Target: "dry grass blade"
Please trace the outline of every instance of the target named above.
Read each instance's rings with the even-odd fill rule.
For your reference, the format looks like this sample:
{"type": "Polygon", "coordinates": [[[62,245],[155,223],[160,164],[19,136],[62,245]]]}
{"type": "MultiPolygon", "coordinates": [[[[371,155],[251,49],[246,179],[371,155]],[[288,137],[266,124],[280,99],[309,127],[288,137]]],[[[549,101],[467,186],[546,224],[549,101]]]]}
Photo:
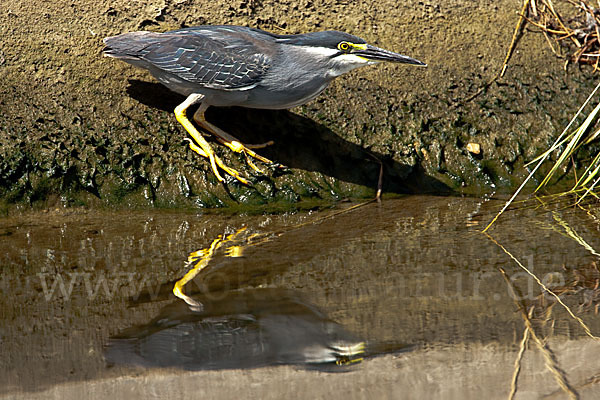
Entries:
{"type": "Polygon", "coordinates": [[[583,142],[584,145],[588,144],[593,141],[597,139],[600,135],[600,129],[598,129],[583,142]]]}
{"type": "MultiPolygon", "coordinates": [[[[593,191],[598,182],[600,182],[600,176],[599,178],[595,180],[593,184],[588,188],[582,196],[578,199],[577,204],[578,204],[589,194],[594,194],[593,191]]],[[[598,198],[598,196],[594,196],[597,198],[598,198]]],[[[597,170],[596,171],[597,173],[597,170]]]]}
{"type": "Polygon", "coordinates": [[[527,6],[522,10],[520,18],[525,20],[544,34],[554,54],[561,58],[567,57],[565,68],[571,61],[580,64],[588,64],[592,66],[595,72],[600,70],[600,22],[598,18],[600,14],[600,3],[596,2],[596,7],[592,6],[588,0],[564,0],[560,1],[544,0],[532,1],[528,2],[527,6]],[[554,39],[559,49],[564,49],[564,57],[560,51],[555,51],[554,47],[550,42],[550,38],[554,39]]]}
{"type": "MultiPolygon", "coordinates": [[[[566,31],[566,32],[570,33],[572,30],[567,27],[563,22],[560,16],[555,10],[555,9],[551,0],[545,0],[544,2],[548,7],[552,16],[553,16],[556,22],[561,26],[562,30],[566,31]]],[[[570,37],[573,42],[577,47],[581,47],[581,45],[577,39],[572,35],[570,37]]]]}
{"type": "Polygon", "coordinates": [[[589,244],[585,241],[583,237],[577,233],[574,229],[569,226],[567,222],[563,220],[557,212],[553,212],[552,215],[554,219],[564,230],[566,235],[572,239],[592,254],[596,256],[600,256],[600,254],[589,244]]]}
{"type": "MultiPolygon", "coordinates": [[[[563,132],[559,138],[560,140],[555,141],[551,147],[543,153],[531,161],[526,164],[526,166],[530,165],[543,158],[547,158],[552,152],[566,143],[571,143],[573,137],[577,135],[582,129],[584,134],[596,120],[598,112],[600,111],[600,105],[599,103],[588,116],[582,125],[579,127],[572,133],[565,136],[566,131],[574,121],[574,119],[578,117],[583,108],[588,104],[592,97],[588,97],[588,101],[586,101],[569,125],[563,132]]],[[[598,84],[590,96],[594,95],[600,85],[598,84]]],[[[590,138],[594,138],[600,134],[599,132],[595,132],[590,138]]],[[[592,139],[587,139],[584,143],[589,143],[592,139]]]]}

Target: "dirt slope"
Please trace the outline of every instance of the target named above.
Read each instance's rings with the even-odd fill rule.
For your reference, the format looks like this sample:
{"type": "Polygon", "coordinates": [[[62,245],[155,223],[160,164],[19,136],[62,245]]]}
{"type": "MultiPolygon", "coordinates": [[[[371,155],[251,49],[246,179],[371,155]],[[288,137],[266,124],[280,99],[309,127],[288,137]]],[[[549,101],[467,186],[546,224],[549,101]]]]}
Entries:
{"type": "MultiPolygon", "coordinates": [[[[527,33],[521,41],[505,78],[471,103],[456,107],[457,102],[473,93],[495,74],[502,62],[515,24],[520,1],[398,1],[358,2],[335,0],[305,0],[216,2],[205,0],[92,1],[88,0],[44,2],[4,0],[0,17],[0,196],[4,203],[79,204],[93,205],[217,207],[227,205],[283,205],[372,195],[380,169],[369,152],[385,163],[385,191],[392,192],[466,190],[479,192],[511,187],[523,176],[522,166],[559,131],[589,91],[589,72],[573,70],[566,76],[539,34],[527,33]],[[377,45],[406,54],[429,63],[428,69],[399,65],[382,65],[357,70],[339,79],[315,101],[290,112],[235,109],[209,109],[208,118],[248,143],[274,139],[277,143],[260,153],[291,168],[286,173],[255,177],[254,187],[218,184],[204,159],[197,158],[186,146],[185,133],[175,120],[171,110],[183,99],[154,82],[148,74],[119,61],[101,57],[102,37],[135,30],[161,31],[200,24],[242,24],[282,33],[335,29],[353,33],[377,45]],[[480,155],[467,151],[468,142],[481,145],[480,155]]],[[[251,176],[242,156],[233,155],[216,144],[218,153],[231,165],[251,176]]]]}

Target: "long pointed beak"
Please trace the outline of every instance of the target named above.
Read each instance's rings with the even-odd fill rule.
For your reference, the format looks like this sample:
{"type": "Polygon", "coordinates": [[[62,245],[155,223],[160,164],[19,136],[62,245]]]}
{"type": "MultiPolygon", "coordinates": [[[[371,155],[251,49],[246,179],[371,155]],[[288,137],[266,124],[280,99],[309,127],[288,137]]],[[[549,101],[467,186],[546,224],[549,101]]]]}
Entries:
{"type": "Polygon", "coordinates": [[[400,54],[396,53],[383,49],[367,44],[365,49],[355,50],[352,53],[361,57],[374,61],[382,61],[400,63],[404,63],[421,66],[427,66],[427,64],[413,58],[400,54]]]}

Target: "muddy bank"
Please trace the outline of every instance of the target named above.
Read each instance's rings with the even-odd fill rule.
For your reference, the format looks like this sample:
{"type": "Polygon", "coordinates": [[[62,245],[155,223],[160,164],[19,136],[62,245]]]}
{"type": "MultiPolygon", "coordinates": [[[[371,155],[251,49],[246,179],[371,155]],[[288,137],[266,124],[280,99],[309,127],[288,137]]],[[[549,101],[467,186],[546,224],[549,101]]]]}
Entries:
{"type": "Polygon", "coordinates": [[[591,79],[588,71],[571,70],[566,75],[539,33],[527,33],[520,42],[504,79],[473,101],[455,108],[456,103],[474,93],[498,71],[510,42],[520,2],[515,0],[500,3],[493,1],[381,1],[373,4],[332,0],[210,2],[202,0],[95,1],[57,2],[40,5],[36,2],[9,0],[3,8],[0,27],[0,194],[3,203],[191,207],[293,205],[372,196],[380,169],[372,154],[384,162],[384,189],[390,193],[467,191],[479,193],[511,189],[523,177],[523,163],[529,160],[559,132],[589,92],[591,79]],[[171,110],[183,99],[158,85],[147,73],[100,55],[102,37],[140,29],[160,31],[202,24],[243,24],[280,33],[298,33],[314,30],[337,29],[359,35],[374,44],[418,58],[430,64],[427,69],[396,65],[382,65],[360,69],[335,81],[316,101],[290,111],[210,109],[207,118],[249,144],[273,139],[277,143],[259,153],[290,168],[283,172],[254,175],[241,156],[234,155],[215,143],[219,156],[255,181],[251,188],[232,182],[225,187],[217,182],[206,161],[194,155],[186,146],[184,131],[176,122],[171,110]],[[475,155],[466,148],[469,143],[479,144],[481,152],[475,155]]]}

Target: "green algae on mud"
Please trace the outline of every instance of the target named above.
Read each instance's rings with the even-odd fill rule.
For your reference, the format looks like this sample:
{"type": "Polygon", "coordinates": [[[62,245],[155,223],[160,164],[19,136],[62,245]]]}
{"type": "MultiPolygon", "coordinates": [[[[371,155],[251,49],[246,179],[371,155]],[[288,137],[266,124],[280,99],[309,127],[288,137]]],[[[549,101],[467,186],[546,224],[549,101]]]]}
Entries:
{"type": "MultiPolygon", "coordinates": [[[[510,190],[527,174],[523,166],[550,143],[588,93],[593,80],[586,71],[571,70],[566,75],[539,34],[528,34],[522,37],[505,77],[470,103],[455,106],[480,88],[497,72],[511,37],[520,1],[446,2],[388,1],[350,6],[338,0],[257,2],[235,4],[198,0],[170,5],[154,0],[142,4],[119,0],[107,4],[83,0],[71,7],[61,1],[41,6],[33,1],[8,0],[10,24],[0,24],[4,61],[0,68],[0,180],[0,198],[8,204],[114,205],[124,207],[222,207],[293,203],[313,200],[334,202],[347,197],[358,199],[372,196],[378,182],[379,166],[373,155],[384,164],[384,191],[388,193],[451,192],[485,193],[510,190]],[[269,170],[265,176],[252,176],[254,187],[221,186],[204,160],[191,153],[171,112],[182,99],[153,81],[146,73],[99,56],[102,37],[140,29],[160,31],[200,24],[237,24],[290,33],[334,29],[352,32],[378,45],[422,59],[430,65],[425,69],[412,69],[394,65],[380,65],[358,70],[338,79],[315,101],[291,111],[208,109],[208,119],[248,143],[276,142],[259,153],[290,168],[282,175],[269,170]],[[466,146],[470,143],[478,144],[482,152],[473,155],[466,146]]],[[[252,172],[242,157],[213,145],[225,162],[249,176],[252,172]]]]}

